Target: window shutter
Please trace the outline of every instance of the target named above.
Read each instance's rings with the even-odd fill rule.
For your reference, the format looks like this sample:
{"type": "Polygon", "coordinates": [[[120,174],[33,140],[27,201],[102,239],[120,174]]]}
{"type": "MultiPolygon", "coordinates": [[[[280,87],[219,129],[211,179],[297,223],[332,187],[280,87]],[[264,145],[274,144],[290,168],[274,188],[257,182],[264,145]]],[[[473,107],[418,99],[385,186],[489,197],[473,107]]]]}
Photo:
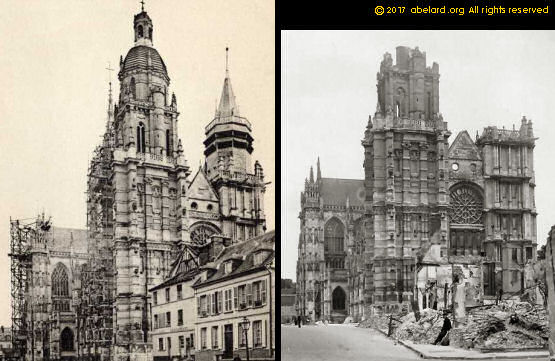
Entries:
{"type": "Polygon", "coordinates": [[[236,287],[234,287],[233,291],[234,305],[234,309],[237,309],[238,307],[238,288],[236,287]]]}
{"type": "Polygon", "coordinates": [[[222,311],[222,306],[223,292],[221,291],[218,292],[217,307],[217,313],[221,313],[222,311]]]}
{"type": "Polygon", "coordinates": [[[197,297],[197,315],[199,315],[200,317],[201,313],[201,298],[199,297],[197,297]]]}
{"type": "Polygon", "coordinates": [[[247,306],[252,306],[252,284],[250,283],[246,285],[247,291],[247,306]]]}
{"type": "Polygon", "coordinates": [[[261,281],[261,296],[262,304],[266,304],[266,280],[262,280],[264,281],[261,281]]]}

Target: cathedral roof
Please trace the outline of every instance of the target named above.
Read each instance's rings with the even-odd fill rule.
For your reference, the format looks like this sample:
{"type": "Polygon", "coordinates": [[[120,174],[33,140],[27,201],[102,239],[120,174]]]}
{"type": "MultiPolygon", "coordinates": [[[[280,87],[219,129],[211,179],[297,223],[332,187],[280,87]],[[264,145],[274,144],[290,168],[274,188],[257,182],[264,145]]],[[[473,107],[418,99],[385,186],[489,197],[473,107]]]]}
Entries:
{"type": "Polygon", "coordinates": [[[129,50],[128,54],[126,56],[123,64],[122,71],[124,73],[131,70],[140,69],[146,70],[148,66],[148,60],[150,55],[152,70],[158,72],[162,73],[168,78],[167,70],[164,62],[160,55],[156,49],[152,47],[143,45],[137,45],[129,50]]]}
{"type": "Polygon", "coordinates": [[[88,237],[87,230],[81,229],[54,227],[50,228],[51,240],[48,248],[53,251],[59,251],[81,253],[88,253],[88,237]]]}
{"type": "Polygon", "coordinates": [[[365,198],[364,180],[354,179],[325,178],[321,178],[320,185],[320,193],[325,204],[330,205],[339,205],[344,206],[349,198],[350,206],[363,206],[365,198]]]}

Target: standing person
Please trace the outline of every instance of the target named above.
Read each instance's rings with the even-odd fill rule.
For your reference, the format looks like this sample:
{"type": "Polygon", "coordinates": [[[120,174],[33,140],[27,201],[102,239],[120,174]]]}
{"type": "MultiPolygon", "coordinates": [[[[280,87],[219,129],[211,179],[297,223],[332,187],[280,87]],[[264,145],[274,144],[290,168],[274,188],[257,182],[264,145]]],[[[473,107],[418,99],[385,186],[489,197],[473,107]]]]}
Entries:
{"type": "Polygon", "coordinates": [[[445,336],[447,333],[452,327],[451,322],[448,316],[448,312],[444,309],[443,314],[444,320],[442,328],[439,334],[434,343],[434,345],[435,345],[442,341],[445,336]]]}
{"type": "Polygon", "coordinates": [[[297,317],[297,323],[299,328],[301,328],[302,319],[300,315],[297,317]]]}

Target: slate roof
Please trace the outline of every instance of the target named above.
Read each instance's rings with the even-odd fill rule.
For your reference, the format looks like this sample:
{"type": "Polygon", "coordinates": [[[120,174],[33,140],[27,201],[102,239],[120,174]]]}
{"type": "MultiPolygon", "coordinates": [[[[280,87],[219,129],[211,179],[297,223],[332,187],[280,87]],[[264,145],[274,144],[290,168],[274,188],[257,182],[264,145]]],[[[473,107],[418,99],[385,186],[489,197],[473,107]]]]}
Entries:
{"type": "Polygon", "coordinates": [[[188,281],[189,281],[193,279],[201,272],[197,269],[192,269],[191,271],[178,273],[173,277],[150,289],[149,290],[149,291],[153,291],[167,287],[172,285],[177,284],[188,281]]]}
{"type": "Polygon", "coordinates": [[[151,59],[151,65],[153,70],[160,72],[168,76],[167,71],[165,64],[160,55],[156,49],[148,46],[143,45],[139,45],[130,49],[128,53],[125,58],[122,70],[124,72],[131,70],[138,69],[147,69],[149,52],[151,59]]]}
{"type": "Polygon", "coordinates": [[[271,231],[259,236],[255,237],[243,242],[226,247],[213,263],[217,268],[216,272],[209,277],[206,281],[202,281],[198,280],[193,287],[195,288],[232,278],[245,274],[264,269],[266,265],[270,263],[275,256],[275,231],[271,231]],[[226,260],[242,258],[240,263],[234,271],[225,275],[223,264],[226,260]],[[266,250],[271,251],[263,262],[258,265],[254,265],[253,259],[256,252],[261,250],[266,250]]]}
{"type": "Polygon", "coordinates": [[[320,182],[320,193],[324,201],[324,205],[339,205],[344,206],[348,197],[350,206],[363,206],[365,197],[364,180],[354,179],[324,178],[321,178],[320,182]]]}
{"type": "Polygon", "coordinates": [[[52,227],[50,230],[50,242],[48,246],[49,249],[55,251],[61,251],[70,252],[71,248],[74,253],[88,253],[88,237],[87,230],[79,229],[56,227],[52,227]]]}

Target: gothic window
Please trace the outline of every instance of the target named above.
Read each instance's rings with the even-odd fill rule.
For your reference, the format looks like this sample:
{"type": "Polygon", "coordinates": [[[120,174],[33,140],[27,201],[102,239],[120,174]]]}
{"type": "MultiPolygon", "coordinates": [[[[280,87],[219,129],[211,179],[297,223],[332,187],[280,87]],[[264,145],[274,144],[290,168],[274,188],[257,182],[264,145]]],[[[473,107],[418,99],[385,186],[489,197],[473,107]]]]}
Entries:
{"type": "Polygon", "coordinates": [[[137,128],[137,151],[140,153],[145,153],[145,128],[144,123],[140,122],[137,128]]]}
{"type": "Polygon", "coordinates": [[[142,25],[139,25],[138,28],[138,37],[141,38],[143,37],[143,29],[142,25]]]}
{"type": "Polygon", "coordinates": [[[152,39],[153,33],[153,29],[151,28],[149,28],[149,39],[153,40],[152,39]]]}
{"type": "Polygon", "coordinates": [[[52,274],[52,295],[59,297],[69,297],[69,283],[67,269],[63,264],[59,263],[54,270],[52,274]]]}
{"type": "Polygon", "coordinates": [[[479,224],[481,221],[483,209],[483,203],[481,195],[474,189],[467,186],[462,186],[453,190],[450,195],[450,200],[451,206],[450,210],[451,216],[451,223],[458,224],[479,224]]]}
{"type": "Polygon", "coordinates": [[[166,155],[169,156],[170,156],[171,152],[170,151],[170,131],[168,130],[166,130],[166,155]]]}
{"type": "Polygon", "coordinates": [[[339,253],[344,251],[344,227],[342,223],[336,218],[331,218],[327,223],[325,229],[325,244],[329,252],[339,253]]]}
{"type": "Polygon", "coordinates": [[[136,97],[136,83],[134,77],[132,77],[130,81],[130,90],[132,98],[135,99],[136,97]]]}
{"type": "Polygon", "coordinates": [[[73,351],[74,349],[74,335],[72,330],[68,327],[65,327],[61,333],[60,338],[60,351],[73,351]]]}
{"type": "Polygon", "coordinates": [[[345,292],[342,288],[338,286],[333,290],[332,295],[332,306],[334,310],[345,310],[345,304],[346,296],[345,292]]]}

